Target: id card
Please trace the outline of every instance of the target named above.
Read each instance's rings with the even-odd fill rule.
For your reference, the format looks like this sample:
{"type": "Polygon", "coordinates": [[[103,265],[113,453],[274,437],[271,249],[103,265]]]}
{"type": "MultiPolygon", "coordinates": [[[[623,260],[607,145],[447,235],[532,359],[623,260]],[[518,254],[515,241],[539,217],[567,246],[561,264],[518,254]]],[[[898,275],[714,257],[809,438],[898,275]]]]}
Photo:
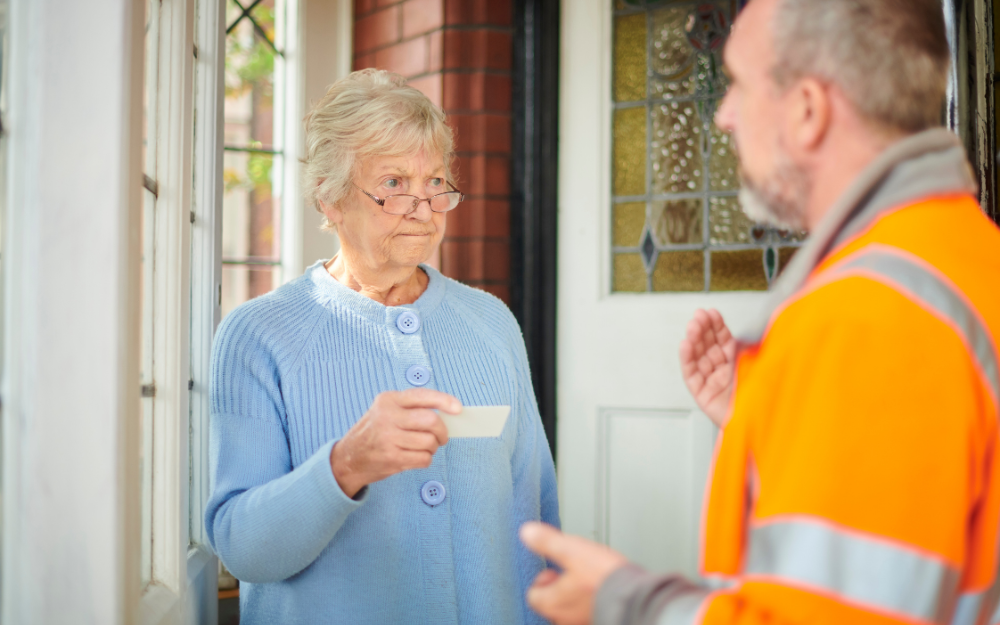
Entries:
{"type": "Polygon", "coordinates": [[[510,406],[464,406],[460,415],[451,415],[443,412],[439,412],[440,417],[447,427],[449,438],[497,437],[501,435],[510,412],[510,406]]]}

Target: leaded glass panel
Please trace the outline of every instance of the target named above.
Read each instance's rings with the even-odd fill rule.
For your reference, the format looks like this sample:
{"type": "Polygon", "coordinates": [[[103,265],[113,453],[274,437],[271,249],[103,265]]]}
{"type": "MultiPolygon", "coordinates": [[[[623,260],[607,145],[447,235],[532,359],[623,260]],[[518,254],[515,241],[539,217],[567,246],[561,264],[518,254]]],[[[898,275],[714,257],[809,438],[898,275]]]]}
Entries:
{"type": "Polygon", "coordinates": [[[714,125],[714,113],[728,85],[722,66],[722,50],[733,20],[745,0],[616,0],[614,6],[612,218],[613,290],[624,292],[657,292],[766,290],[804,240],[804,234],[779,231],[752,223],[739,206],[740,172],[733,139],[714,125]]]}

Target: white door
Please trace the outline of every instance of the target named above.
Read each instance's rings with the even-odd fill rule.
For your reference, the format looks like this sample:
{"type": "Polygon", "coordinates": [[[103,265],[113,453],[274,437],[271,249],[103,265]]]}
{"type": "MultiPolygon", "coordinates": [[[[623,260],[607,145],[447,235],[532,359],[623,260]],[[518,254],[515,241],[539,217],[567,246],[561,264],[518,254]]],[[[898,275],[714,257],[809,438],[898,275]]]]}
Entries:
{"type": "Polygon", "coordinates": [[[796,248],[797,238],[758,228],[746,220],[737,206],[738,176],[730,141],[710,124],[714,106],[726,87],[721,70],[721,44],[737,7],[737,0],[656,2],[637,0],[565,0],[562,4],[560,122],[558,325],[558,473],[564,530],[606,543],[653,571],[697,572],[701,503],[715,439],[715,427],[698,412],[682,381],[677,353],[687,322],[698,307],[717,307],[734,329],[760,305],[765,288],[796,248]]]}

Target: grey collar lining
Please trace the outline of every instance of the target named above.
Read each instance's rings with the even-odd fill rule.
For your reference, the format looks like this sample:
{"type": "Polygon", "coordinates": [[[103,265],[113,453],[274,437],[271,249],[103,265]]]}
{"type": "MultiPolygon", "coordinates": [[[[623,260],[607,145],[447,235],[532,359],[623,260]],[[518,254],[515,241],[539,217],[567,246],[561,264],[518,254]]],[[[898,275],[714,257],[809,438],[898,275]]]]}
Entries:
{"type": "Polygon", "coordinates": [[[885,213],[907,202],[923,197],[956,193],[976,193],[977,187],[959,138],[951,132],[942,128],[935,128],[905,138],[891,145],[867,167],[832,206],[808,240],[791,261],[770,292],[760,313],[736,334],[740,343],[750,345],[759,343],[773,314],[786,301],[800,290],[811,273],[834,248],[867,227],[885,213]]]}

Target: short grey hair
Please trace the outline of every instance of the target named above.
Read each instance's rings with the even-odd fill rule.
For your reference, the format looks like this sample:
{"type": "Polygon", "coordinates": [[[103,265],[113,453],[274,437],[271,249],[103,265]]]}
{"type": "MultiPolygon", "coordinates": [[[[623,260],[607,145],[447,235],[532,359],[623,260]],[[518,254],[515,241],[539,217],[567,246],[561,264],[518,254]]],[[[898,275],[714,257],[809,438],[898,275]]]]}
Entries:
{"type": "Polygon", "coordinates": [[[950,58],[941,0],[779,0],[773,24],[775,63],[772,74],[778,87],[784,89],[803,77],[811,76],[837,84],[859,113],[877,129],[892,132],[913,133],[941,124],[950,58]]]}
{"type": "MultiPolygon", "coordinates": [[[[401,156],[425,151],[443,154],[447,178],[453,181],[450,168],[454,155],[454,140],[443,111],[418,90],[408,85],[401,76],[382,70],[367,69],[354,72],[333,84],[305,118],[305,157],[303,161],[303,198],[322,213],[319,200],[334,206],[350,193],[352,180],[360,161],[373,156],[401,156]]],[[[331,228],[327,221],[323,228],[331,228]]]]}

